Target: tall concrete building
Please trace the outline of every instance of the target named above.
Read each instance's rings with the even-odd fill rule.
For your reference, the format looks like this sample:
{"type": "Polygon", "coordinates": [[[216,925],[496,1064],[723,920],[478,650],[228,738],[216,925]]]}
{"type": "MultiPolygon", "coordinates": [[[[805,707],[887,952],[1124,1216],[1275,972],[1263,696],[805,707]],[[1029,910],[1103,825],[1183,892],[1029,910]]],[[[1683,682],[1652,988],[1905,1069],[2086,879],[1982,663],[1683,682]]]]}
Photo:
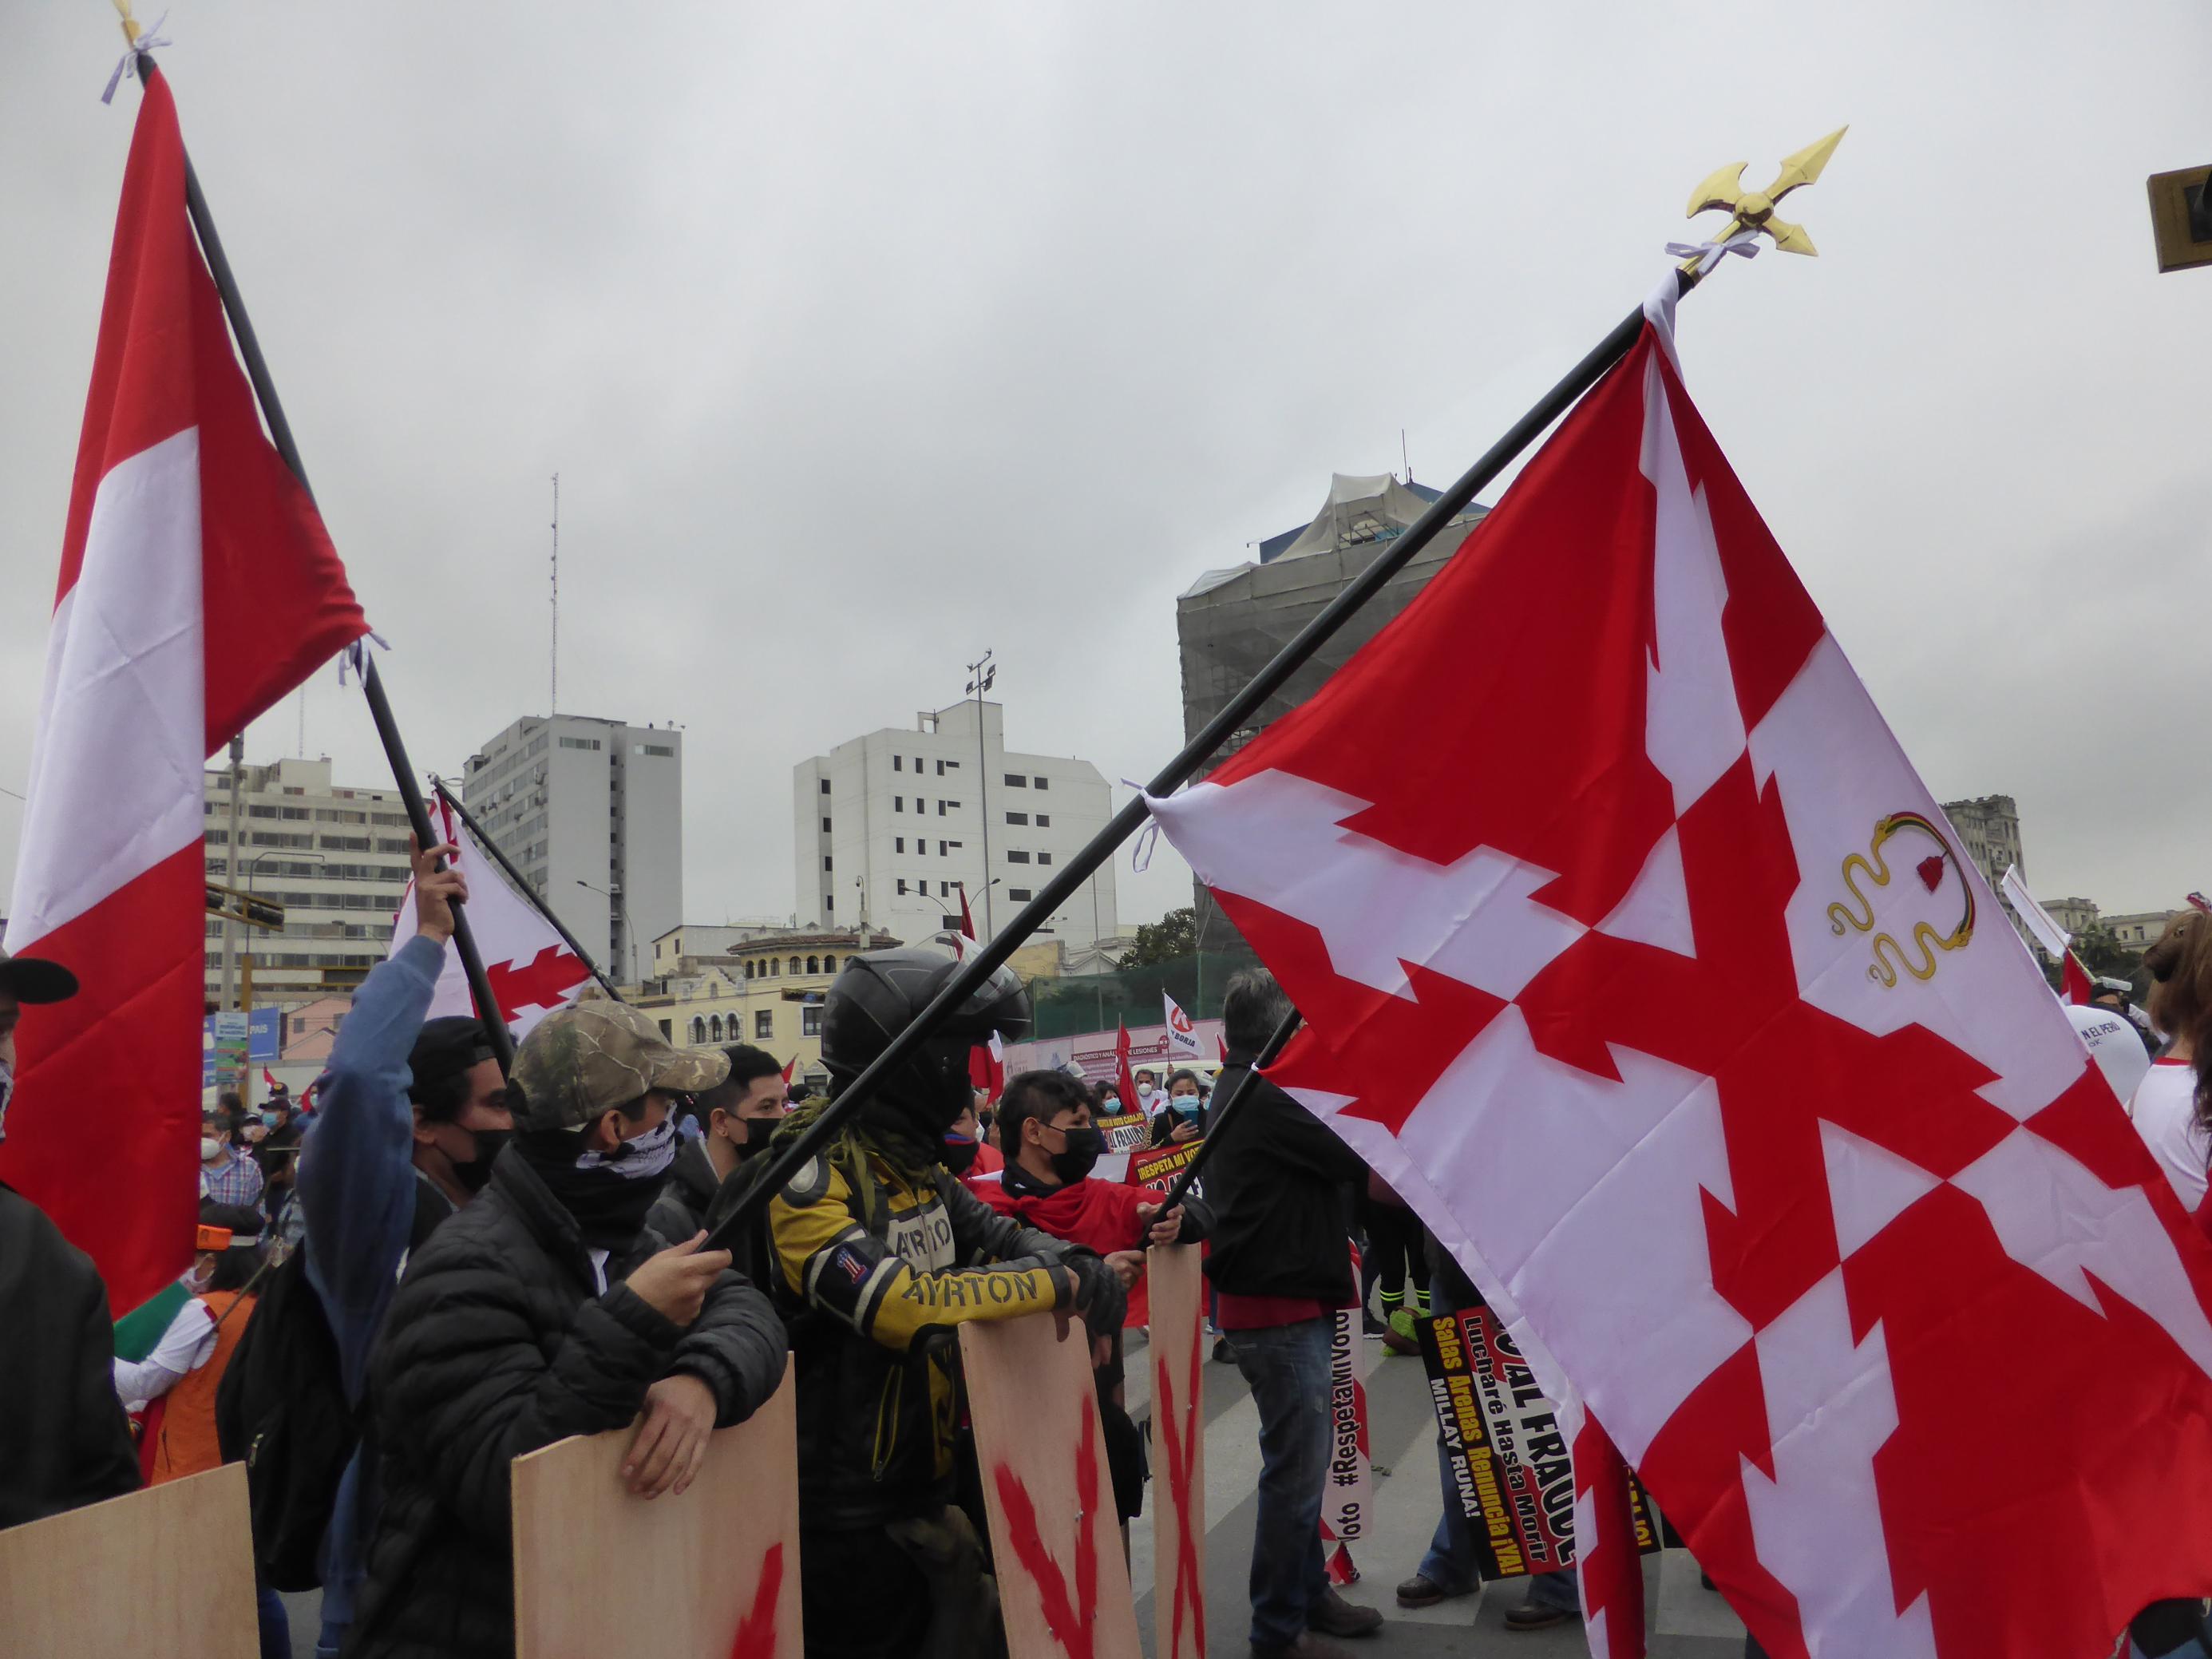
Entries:
{"type": "Polygon", "coordinates": [[[490,739],[467,763],[461,798],[501,849],[612,979],[635,984],[650,969],[650,942],[680,922],[682,910],[681,732],[672,728],[638,727],[600,717],[525,716],[490,739]]]}
{"type": "MultiPolygon", "coordinates": [[[[868,924],[913,940],[959,924],[963,884],[980,937],[991,937],[1006,925],[1112,815],[1109,787],[1096,767],[1080,759],[1012,751],[1005,745],[1003,707],[996,702],[969,701],[918,714],[913,730],[884,727],[797,764],[793,771],[796,909],[802,924],[823,928],[868,924]]],[[[1109,860],[1048,924],[1040,935],[1079,949],[1118,933],[1114,872],[1109,860]]]]}
{"type": "MultiPolygon", "coordinates": [[[[1295,634],[1364,570],[1443,492],[1387,476],[1334,476],[1327,498],[1313,520],[1260,541],[1255,561],[1207,571],[1177,601],[1177,633],[1182,671],[1186,739],[1195,736],[1295,634]]],[[[1290,679],[1216,754],[1217,764],[1276,719],[1304,702],[1342,665],[1407,606],[1460,545],[1488,509],[1476,503],[1465,510],[1290,679]]]]}
{"type": "MultiPolygon", "coordinates": [[[[281,934],[240,927],[237,949],[252,957],[252,1000],[257,1006],[299,1003],[352,988],[387,951],[392,921],[409,877],[407,818],[395,787],[356,788],[333,785],[329,760],[289,758],[240,769],[237,848],[230,845],[229,768],[208,769],[204,778],[204,836],[206,880],[283,904],[287,917],[281,934]]],[[[205,999],[210,1012],[217,1006],[222,981],[224,923],[206,921],[205,999]]]]}
{"type": "Polygon", "coordinates": [[[2018,811],[2014,798],[1999,794],[1942,804],[1942,810],[1961,840],[1962,849],[1996,889],[2007,869],[2015,863],[2025,866],[2018,811]]]}

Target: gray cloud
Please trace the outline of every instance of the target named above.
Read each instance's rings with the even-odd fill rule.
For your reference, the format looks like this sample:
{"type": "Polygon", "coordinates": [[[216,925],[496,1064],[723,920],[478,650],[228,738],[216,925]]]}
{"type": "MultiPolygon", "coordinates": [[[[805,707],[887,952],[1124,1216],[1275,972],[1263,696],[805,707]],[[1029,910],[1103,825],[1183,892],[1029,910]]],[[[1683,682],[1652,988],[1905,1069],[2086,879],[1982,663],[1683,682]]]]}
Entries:
{"type": "MultiPolygon", "coordinates": [[[[1180,742],[1173,598],[1195,574],[1310,514],[1330,473],[1395,466],[1402,426],[1420,477],[1451,476],[1655,281],[1691,184],[1739,156],[1762,183],[1778,154],[1852,121],[1828,179],[1796,201],[1824,257],[1740,263],[1684,307],[1689,379],[1710,421],[1935,790],[2017,795],[2037,887],[2144,909],[2203,884],[2209,785],[2168,757],[2212,691],[2212,664],[2188,645],[2207,592],[2198,349],[2212,274],[2154,275],[2142,176],[2211,158],[2193,76],[2212,35],[2201,8],[2161,0],[2115,15],[1986,3],[1841,9],[1237,5],[578,8],[389,4],[351,12],[204,2],[175,9],[166,55],[186,130],[342,552],[392,653],[387,671],[417,760],[445,769],[545,694],[547,475],[563,474],[563,708],[687,725],[687,910],[701,921],[789,908],[789,766],[805,754],[960,695],[962,662],[995,647],[1012,742],[1144,776],[1180,742]]],[[[0,619],[0,785],[23,778],[49,592],[135,89],[97,104],[116,38],[100,7],[13,6],[0,23],[0,211],[14,254],[0,272],[0,539],[17,602],[0,619]]],[[[308,744],[364,782],[381,769],[363,711],[326,676],[308,692],[308,744]]],[[[1187,880],[1168,853],[1123,888],[1131,921],[1188,899],[1187,880]]],[[[256,759],[292,750],[289,704],[250,734],[256,759]]],[[[0,860],[12,860],[17,809],[0,798],[0,860]]]]}

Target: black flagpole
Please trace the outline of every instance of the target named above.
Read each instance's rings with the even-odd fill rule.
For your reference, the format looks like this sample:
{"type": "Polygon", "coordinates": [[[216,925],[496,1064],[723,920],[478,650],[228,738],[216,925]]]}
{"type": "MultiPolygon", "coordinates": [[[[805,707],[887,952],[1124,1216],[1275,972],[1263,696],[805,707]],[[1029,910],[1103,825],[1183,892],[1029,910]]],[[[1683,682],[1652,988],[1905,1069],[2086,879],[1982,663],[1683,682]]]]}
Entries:
{"type": "Polygon", "coordinates": [[[550,926],[613,1000],[623,1000],[617,988],[563,923],[443,781],[433,774],[432,785],[440,799],[458,816],[480,848],[490,857],[508,877],[511,884],[550,926]]]}
{"type": "MultiPolygon", "coordinates": [[[[1641,306],[1628,314],[1401,536],[1388,543],[1366,569],[1306,624],[1146,786],[1146,794],[1164,797],[1188,781],[1307,661],[1490,483],[1626,355],[1641,335],[1646,315],[1641,306]]],[[[731,1248],[772,1197],[850,1121],[885,1077],[904,1065],[951,1012],[964,1001],[1139,828],[1150,814],[1140,797],[1133,799],[1033,898],[1002,933],[971,953],[939,994],[764,1170],[708,1241],[711,1248],[731,1248]]],[[[1696,287],[1700,275],[1686,268],[1677,271],[1678,296],[1696,287]]]]}
{"type": "Polygon", "coordinates": [[[1207,1133],[1192,1162],[1182,1170],[1162,1199],[1160,1207],[1163,1215],[1180,1204],[1200,1176],[1205,1164],[1218,1147],[1228,1127],[1237,1120],[1256,1079],[1279,1057],[1301,1024],[1301,1015],[1294,1007],[1271,1033],[1263,1048],[1231,1088],[1219,1107],[1209,1110],[1207,1133]]]}
{"type": "MultiPolygon", "coordinates": [[[[188,153],[185,157],[187,210],[244,362],[273,446],[312,502],[314,494],[188,153]]],[[[439,845],[373,657],[366,648],[360,654],[362,684],[419,848],[439,845]]],[[[461,904],[453,902],[454,940],[480,1020],[504,1074],[512,1070],[513,1043],[461,904]]],[[[137,64],[142,82],[161,71],[149,53],[137,52],[137,64]]]]}

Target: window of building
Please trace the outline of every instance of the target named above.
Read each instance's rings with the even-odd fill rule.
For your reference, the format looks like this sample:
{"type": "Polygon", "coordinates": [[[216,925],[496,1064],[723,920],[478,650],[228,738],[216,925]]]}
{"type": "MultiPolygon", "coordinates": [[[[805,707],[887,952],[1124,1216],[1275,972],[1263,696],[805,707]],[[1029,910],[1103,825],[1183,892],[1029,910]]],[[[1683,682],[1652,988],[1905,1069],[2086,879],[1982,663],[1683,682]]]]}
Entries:
{"type": "Polygon", "coordinates": [[[648,744],[635,745],[635,752],[647,757],[674,757],[675,750],[673,746],[648,744]]]}
{"type": "Polygon", "coordinates": [[[825,918],[834,912],[834,895],[825,893],[823,899],[823,911],[825,918]]]}
{"type": "Polygon", "coordinates": [[[1036,861],[1037,865],[1044,866],[1051,866],[1053,862],[1053,854],[1048,852],[1038,852],[1036,857],[1036,861]]]}
{"type": "Polygon", "coordinates": [[[924,771],[924,764],[922,757],[916,756],[913,759],[912,769],[915,774],[920,775],[924,771]]]}
{"type": "Polygon", "coordinates": [[[893,757],[894,772],[903,771],[903,756],[895,754],[893,757]]]}
{"type": "Polygon", "coordinates": [[[810,975],[817,975],[820,971],[818,957],[810,956],[807,959],[806,972],[810,975]]]}
{"type": "Polygon", "coordinates": [[[823,959],[823,973],[834,973],[836,969],[836,958],[832,955],[824,955],[823,959]]]}
{"type": "Polygon", "coordinates": [[[774,1036],[773,1009],[761,1009],[755,1012],[755,1036],[757,1040],[770,1040],[774,1036]]]}
{"type": "Polygon", "coordinates": [[[904,837],[895,837],[895,850],[897,854],[903,854],[905,848],[904,837]]]}
{"type": "Polygon", "coordinates": [[[922,838],[915,837],[915,849],[917,855],[926,856],[927,853],[927,842],[922,838]]]}
{"type": "Polygon", "coordinates": [[[827,778],[819,781],[819,793],[826,795],[831,793],[831,783],[827,778]]]}
{"type": "Polygon", "coordinates": [[[903,797],[895,795],[894,801],[895,812],[904,812],[904,803],[903,797]]]}
{"type": "Polygon", "coordinates": [[[563,736],[558,738],[559,746],[565,749],[579,750],[599,751],[601,748],[601,742],[595,738],[584,738],[563,736]]]}
{"type": "Polygon", "coordinates": [[[744,979],[750,980],[755,976],[755,965],[750,959],[743,963],[743,972],[744,979]]]}
{"type": "Polygon", "coordinates": [[[896,896],[906,896],[908,890],[907,878],[901,878],[896,879],[896,896]]]}
{"type": "Polygon", "coordinates": [[[1031,890],[1020,888],[1009,888],[1007,896],[1010,900],[1018,902],[1028,902],[1032,897],[1031,890]]]}
{"type": "Polygon", "coordinates": [[[710,1041],[720,1044],[723,1040],[723,1024],[720,1015],[717,1013],[709,1018],[708,1028],[710,1041]]]}
{"type": "Polygon", "coordinates": [[[1008,863],[1026,864],[1030,861],[1030,854],[1025,850],[1009,850],[1006,854],[1008,863]]]}
{"type": "Polygon", "coordinates": [[[826,816],[821,819],[821,830],[823,833],[832,833],[832,818],[826,816]]]}
{"type": "Polygon", "coordinates": [[[1014,788],[1027,787],[1027,780],[1024,775],[1009,774],[1004,775],[1003,781],[1006,787],[1014,788]]]}
{"type": "Polygon", "coordinates": [[[1038,790],[1047,790],[1049,786],[1049,779],[1044,776],[1039,775],[1033,778],[1034,787],[1038,790]]]}
{"type": "Polygon", "coordinates": [[[1011,825],[1027,826],[1030,820],[1028,813],[1010,811],[1006,814],[1006,822],[1011,825]]]}
{"type": "Polygon", "coordinates": [[[791,975],[797,975],[800,971],[800,958],[796,956],[792,956],[788,960],[788,970],[791,975]]]}
{"type": "Polygon", "coordinates": [[[672,1021],[665,1018],[656,1021],[664,1041],[672,1041],[672,1021]]]}
{"type": "Polygon", "coordinates": [[[707,1026],[703,1017],[694,1016],[690,1023],[691,1040],[694,1044],[704,1043],[707,1040],[707,1026]]]}
{"type": "Polygon", "coordinates": [[[824,854],[823,860],[823,866],[825,872],[830,872],[833,867],[833,860],[832,856],[824,854]]]}

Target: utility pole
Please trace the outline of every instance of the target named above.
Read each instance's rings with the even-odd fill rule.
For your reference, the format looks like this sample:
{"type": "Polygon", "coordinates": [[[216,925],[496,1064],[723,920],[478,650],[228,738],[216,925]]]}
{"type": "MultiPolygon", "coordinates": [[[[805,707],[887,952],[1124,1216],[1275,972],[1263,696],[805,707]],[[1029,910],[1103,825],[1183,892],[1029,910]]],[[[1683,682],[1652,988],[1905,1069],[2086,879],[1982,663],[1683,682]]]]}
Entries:
{"type": "Polygon", "coordinates": [[[553,514],[551,526],[550,585],[550,681],[549,695],[549,714],[557,714],[558,602],[558,489],[559,477],[557,471],[552,477],[553,514]]]}
{"type": "Polygon", "coordinates": [[[988,763],[984,730],[984,695],[994,683],[996,668],[992,665],[993,651],[986,650],[980,659],[967,665],[970,677],[967,690],[976,699],[979,795],[983,864],[983,894],[986,910],[984,942],[994,937],[990,890],[993,884],[989,864],[990,848],[988,811],[988,763]]]}
{"type": "MultiPolygon", "coordinates": [[[[240,782],[244,746],[242,732],[230,739],[228,785],[229,793],[227,874],[234,884],[240,864],[240,782]]],[[[227,916],[223,922],[222,974],[218,1006],[223,1010],[234,1006],[233,1000],[237,950],[236,921],[227,916]]]]}

